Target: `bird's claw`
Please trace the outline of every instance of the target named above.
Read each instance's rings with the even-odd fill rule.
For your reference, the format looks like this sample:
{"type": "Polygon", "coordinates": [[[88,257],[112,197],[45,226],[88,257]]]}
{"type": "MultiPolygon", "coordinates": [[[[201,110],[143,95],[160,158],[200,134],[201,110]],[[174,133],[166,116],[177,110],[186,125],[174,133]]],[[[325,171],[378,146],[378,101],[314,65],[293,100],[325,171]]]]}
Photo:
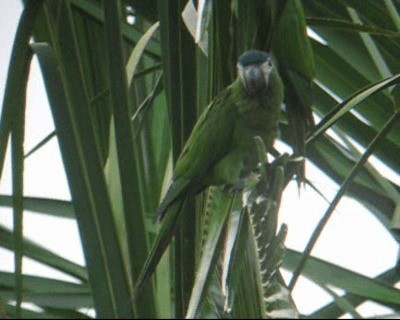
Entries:
{"type": "Polygon", "coordinates": [[[228,190],[231,195],[235,195],[238,192],[240,192],[244,190],[250,189],[257,185],[261,178],[260,174],[255,172],[251,172],[249,175],[241,179],[240,179],[231,187],[228,190]]]}

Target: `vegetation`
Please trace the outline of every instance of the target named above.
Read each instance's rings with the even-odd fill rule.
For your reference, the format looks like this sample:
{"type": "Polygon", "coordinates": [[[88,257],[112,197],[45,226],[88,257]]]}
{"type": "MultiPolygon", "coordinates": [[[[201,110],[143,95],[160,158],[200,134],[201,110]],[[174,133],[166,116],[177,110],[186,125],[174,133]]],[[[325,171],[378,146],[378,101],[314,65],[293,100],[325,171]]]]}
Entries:
{"type": "Polygon", "coordinates": [[[15,273],[0,272],[0,312],[2,316],[30,318],[87,318],[81,308],[93,308],[98,318],[166,317],[271,318],[296,317],[298,313],[290,294],[300,273],[332,294],[333,302],[304,317],[337,318],[347,313],[360,318],[356,308],[365,301],[374,301],[391,308],[396,316],[400,307],[399,272],[394,268],[375,278],[370,278],[310,256],[314,245],[341,198],[345,195],[352,197],[367,208],[395,239],[398,234],[400,191],[397,177],[385,177],[367,161],[372,154],[395,172],[400,172],[400,97],[398,83],[400,79],[400,3],[390,0],[345,0],[197,1],[127,0],[121,1],[74,0],[63,1],[26,0],[17,31],[10,63],[0,123],[0,173],[3,169],[7,147],[12,153],[12,196],[0,195],[0,205],[13,208],[14,229],[0,228],[0,246],[15,253],[15,273]],[[177,224],[175,241],[162,260],[155,274],[135,296],[134,287],[148,255],[157,231],[152,220],[162,194],[168,185],[174,163],[198,116],[211,100],[234,79],[237,57],[250,47],[273,52],[285,85],[285,104],[280,125],[282,142],[292,147],[293,153],[288,155],[272,150],[273,163],[264,163],[265,147],[256,139],[262,165],[260,182],[248,188],[246,201],[228,195],[219,188],[211,188],[185,205],[183,217],[177,224]],[[57,137],[73,201],[26,197],[23,192],[24,160],[28,153],[24,149],[26,90],[32,55],[38,56],[56,129],[30,152],[38,152],[53,137],[57,137]],[[302,157],[316,165],[340,186],[303,253],[283,248],[286,227],[276,225],[281,193],[291,179],[314,187],[304,174],[302,157]],[[87,266],[80,266],[30,241],[23,234],[23,210],[77,220],[87,266]],[[22,257],[31,258],[75,278],[76,283],[22,274],[22,257]],[[281,268],[293,272],[291,280],[285,285],[280,274],[281,268]],[[40,308],[34,312],[22,306],[22,302],[29,302],[40,308]],[[345,290],[343,297],[332,291],[331,286],[345,290]],[[306,35],[311,30],[321,38],[306,35]],[[312,113],[318,120],[314,126],[312,113]]]}

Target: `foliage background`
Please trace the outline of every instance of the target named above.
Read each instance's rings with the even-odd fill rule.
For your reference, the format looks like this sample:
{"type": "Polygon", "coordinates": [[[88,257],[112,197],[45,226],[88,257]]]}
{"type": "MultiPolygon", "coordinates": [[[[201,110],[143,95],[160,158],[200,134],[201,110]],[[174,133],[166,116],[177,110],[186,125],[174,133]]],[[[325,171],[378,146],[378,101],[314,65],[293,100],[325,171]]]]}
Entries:
{"type": "MultiPolygon", "coordinates": [[[[29,1],[23,26],[16,37],[16,45],[5,92],[0,131],[2,160],[5,154],[7,137],[11,134],[14,225],[13,233],[4,227],[1,231],[1,246],[15,251],[15,275],[3,272],[1,278],[2,302],[5,313],[35,316],[82,317],[75,309],[94,306],[98,316],[125,317],[132,314],[146,316],[184,312],[177,307],[177,300],[165,299],[166,288],[170,285],[170,277],[160,277],[156,287],[149,287],[137,307],[130,309],[130,283],[137,277],[147,253],[148,243],[154,231],[149,221],[158,203],[164,179],[190,131],[198,113],[214,95],[232,79],[235,57],[256,41],[270,41],[260,36],[255,40],[248,36],[266,28],[254,17],[261,2],[251,1],[241,7],[238,2],[221,1],[215,4],[209,17],[205,4],[204,23],[208,27],[209,46],[208,61],[197,48],[179,15],[187,2],[139,1],[120,3],[134,7],[135,25],[119,24],[118,12],[114,2],[104,3],[105,20],[100,2],[75,0],[66,2],[50,1],[29,1]],[[24,95],[30,57],[28,41],[33,29],[36,42],[44,41],[52,44],[56,59],[46,58],[49,75],[56,65],[61,71],[61,80],[53,74],[46,83],[53,116],[74,204],[74,210],[68,201],[22,197],[23,152],[24,118],[24,95]],[[22,238],[22,207],[29,210],[78,220],[87,264],[84,268],[22,238]],[[56,268],[80,281],[78,286],[41,277],[21,276],[20,267],[22,254],[56,268]],[[161,21],[161,29],[156,31],[146,46],[130,55],[133,47],[157,19],[161,21]],[[38,313],[13,307],[8,301],[30,301],[43,309],[38,313]],[[126,63],[128,72],[136,78],[128,88],[124,75],[126,63]],[[115,140],[110,126],[111,113],[115,124],[115,140]],[[142,111],[132,122],[128,121],[139,107],[142,111]],[[148,301],[154,301],[154,310],[148,307],[148,301]],[[34,23],[36,5],[39,17],[34,23]],[[119,41],[119,33],[124,38],[123,45],[119,41]],[[130,65],[123,56],[132,58],[130,65]]],[[[376,150],[367,147],[392,116],[398,114],[398,90],[390,84],[397,83],[398,63],[399,10],[397,2],[353,1],[303,1],[306,21],[329,45],[310,39],[315,62],[314,70],[309,47],[297,43],[299,34],[281,34],[288,46],[281,49],[277,43],[274,50],[286,76],[287,105],[301,105],[301,120],[310,103],[306,91],[313,97],[313,111],[331,130],[329,134],[318,138],[307,148],[307,157],[338,183],[342,183],[361,154],[370,150],[394,172],[398,172],[399,124],[395,124],[387,136],[379,138],[376,150]],[[387,77],[388,88],[374,85],[367,91],[362,89],[387,77]],[[340,109],[348,112],[329,113],[342,101],[340,109]],[[307,83],[315,72],[314,84],[310,90],[307,83]],[[380,91],[366,100],[372,90],[380,91]],[[362,100],[352,110],[354,100],[362,100]],[[338,120],[333,127],[329,119],[338,120]],[[358,90],[364,90],[349,100],[358,90]]],[[[341,288],[350,294],[343,300],[327,289],[337,301],[336,305],[323,308],[313,315],[336,316],[345,311],[357,316],[356,306],[366,299],[377,301],[396,310],[399,293],[393,286],[399,279],[393,267],[382,275],[384,282],[368,279],[326,263],[313,260],[303,273],[324,288],[329,285],[341,288]]],[[[396,237],[396,209],[398,205],[398,176],[384,177],[371,167],[365,166],[356,170],[357,176],[346,192],[369,210],[392,236],[396,237]]],[[[290,115],[282,120],[282,141],[294,145],[293,136],[301,136],[302,128],[287,126],[290,115]]],[[[182,258],[191,260],[183,272],[193,276],[194,257],[180,256],[178,249],[173,265],[164,262],[164,274],[177,269],[182,258]]],[[[298,260],[296,253],[289,251],[282,266],[292,271],[298,260]]],[[[191,217],[183,223],[188,228],[180,232],[192,234],[195,218],[191,217]]],[[[297,30],[297,19],[286,19],[290,30],[297,30]]],[[[10,197],[2,196],[2,205],[11,206],[10,197]]],[[[35,51],[45,50],[39,46],[35,51]]]]}

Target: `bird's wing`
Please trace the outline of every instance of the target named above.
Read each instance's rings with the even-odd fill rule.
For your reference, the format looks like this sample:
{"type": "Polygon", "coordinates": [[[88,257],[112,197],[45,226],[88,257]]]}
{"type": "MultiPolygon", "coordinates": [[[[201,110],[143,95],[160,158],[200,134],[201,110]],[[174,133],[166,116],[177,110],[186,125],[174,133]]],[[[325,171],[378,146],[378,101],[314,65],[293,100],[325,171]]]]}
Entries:
{"type": "Polygon", "coordinates": [[[169,208],[185,191],[191,183],[191,179],[183,178],[179,178],[175,180],[174,180],[168,190],[166,194],[158,208],[155,215],[154,221],[156,222],[161,221],[169,208]]]}
{"type": "Polygon", "coordinates": [[[220,160],[229,152],[236,113],[236,108],[230,98],[232,87],[228,87],[216,98],[212,102],[203,113],[196,124],[177,162],[174,174],[174,180],[159,208],[156,213],[156,217],[159,221],[164,217],[163,222],[154,242],[152,248],[136,284],[134,292],[134,296],[136,296],[144,282],[154,271],[159,261],[172,238],[181,212],[181,208],[185,199],[181,197],[190,187],[191,182],[206,172],[212,165],[220,160]],[[167,215],[164,214],[168,211],[167,215]]]}
{"type": "Polygon", "coordinates": [[[184,147],[175,167],[174,176],[174,180],[179,178],[192,179],[197,179],[207,172],[211,167],[225,156],[231,148],[232,138],[235,120],[237,116],[237,110],[232,99],[232,91],[235,88],[231,85],[218,95],[201,115],[184,147]]]}
{"type": "Polygon", "coordinates": [[[154,219],[160,221],[164,216],[170,206],[189,190],[188,189],[200,179],[202,175],[206,174],[207,170],[226,155],[231,147],[232,136],[236,114],[236,109],[230,97],[232,85],[222,92],[213,100],[202,114],[197,122],[178,159],[174,173],[173,181],[164,198],[158,208],[154,219]]]}

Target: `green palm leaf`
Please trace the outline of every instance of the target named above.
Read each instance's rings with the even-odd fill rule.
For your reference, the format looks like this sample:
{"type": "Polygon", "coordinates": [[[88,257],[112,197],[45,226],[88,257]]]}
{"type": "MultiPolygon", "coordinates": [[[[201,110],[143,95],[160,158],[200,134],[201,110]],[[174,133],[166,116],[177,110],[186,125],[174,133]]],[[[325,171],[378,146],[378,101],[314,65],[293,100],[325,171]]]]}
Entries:
{"type": "MultiPolygon", "coordinates": [[[[15,220],[12,230],[0,225],[0,247],[15,253],[15,272],[0,271],[0,315],[19,318],[89,318],[81,308],[93,309],[97,318],[270,317],[295,316],[297,299],[293,300],[280,274],[280,268],[305,276],[325,290],[332,297],[332,303],[318,308],[310,317],[339,317],[347,312],[356,317],[365,316],[357,306],[368,300],[378,302],[398,312],[400,298],[396,283],[400,280],[392,265],[381,277],[369,277],[308,255],[342,196],[350,196],[367,208],[367,214],[374,216],[392,237],[398,237],[400,150],[399,101],[400,3],[392,0],[379,1],[259,0],[190,1],[134,0],[104,1],[85,0],[51,1],[26,0],[16,35],[8,73],[0,122],[0,174],[4,172],[9,136],[12,155],[12,194],[0,195],[1,208],[12,208],[15,220]],[[182,211],[182,218],[170,221],[169,227],[178,229],[173,244],[162,258],[154,277],[145,283],[139,295],[134,298],[134,287],[149,253],[157,255],[148,245],[161,241],[151,220],[169,183],[175,162],[200,113],[217,94],[233,80],[237,57],[248,48],[272,50],[285,84],[285,104],[280,123],[281,141],[293,149],[293,156],[279,157],[279,152],[272,151],[275,162],[260,169],[262,182],[250,187],[250,195],[244,203],[240,194],[233,198],[221,188],[212,188],[187,202],[182,211]],[[312,162],[341,187],[303,253],[283,248],[284,236],[277,223],[282,192],[295,175],[305,181],[315,180],[304,171],[303,160],[312,162]],[[22,216],[25,210],[51,216],[73,219],[77,222],[85,258],[85,266],[78,265],[32,241],[24,233],[22,216]],[[58,140],[72,200],[67,201],[23,194],[23,186],[30,183],[24,176],[24,161],[44,150],[43,146],[54,137],[58,140]],[[32,52],[39,60],[56,130],[29,150],[23,150],[25,128],[29,120],[25,118],[25,98],[32,52]],[[32,275],[21,265],[25,256],[71,277],[72,282],[51,279],[48,275],[32,275]],[[388,175],[367,161],[372,154],[395,173],[388,175]],[[28,302],[39,308],[31,311],[23,302],[28,302]],[[343,289],[346,294],[338,295],[331,287],[343,289]]],[[[260,162],[264,162],[265,150],[260,146],[260,162]]],[[[297,296],[307,297],[307,291],[297,296]]]]}

